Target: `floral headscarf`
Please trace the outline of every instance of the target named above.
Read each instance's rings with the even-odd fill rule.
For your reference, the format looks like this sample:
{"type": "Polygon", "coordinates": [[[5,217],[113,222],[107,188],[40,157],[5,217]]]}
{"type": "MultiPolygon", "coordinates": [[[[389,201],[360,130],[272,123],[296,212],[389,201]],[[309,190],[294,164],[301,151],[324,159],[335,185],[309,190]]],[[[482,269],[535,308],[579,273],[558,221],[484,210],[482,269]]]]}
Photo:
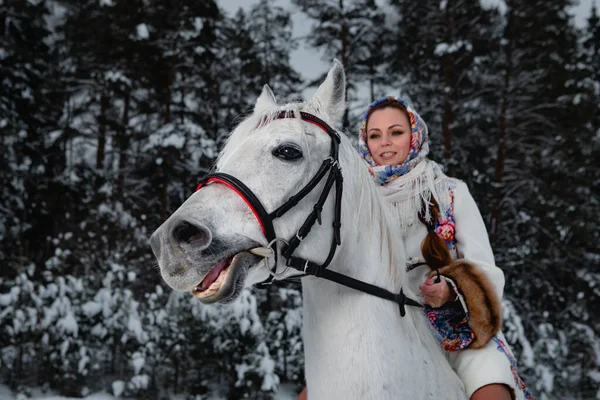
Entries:
{"type": "Polygon", "coordinates": [[[374,178],[379,184],[384,185],[401,176],[409,172],[426,157],[429,152],[428,135],[428,130],[426,124],[412,107],[402,99],[391,96],[387,96],[379,99],[370,104],[362,119],[359,135],[359,151],[361,155],[369,165],[369,169],[374,178]],[[368,148],[367,143],[366,127],[367,119],[372,108],[379,105],[384,102],[399,103],[405,107],[408,112],[411,126],[411,147],[408,155],[406,159],[402,164],[396,165],[380,165],[375,162],[368,148]]]}

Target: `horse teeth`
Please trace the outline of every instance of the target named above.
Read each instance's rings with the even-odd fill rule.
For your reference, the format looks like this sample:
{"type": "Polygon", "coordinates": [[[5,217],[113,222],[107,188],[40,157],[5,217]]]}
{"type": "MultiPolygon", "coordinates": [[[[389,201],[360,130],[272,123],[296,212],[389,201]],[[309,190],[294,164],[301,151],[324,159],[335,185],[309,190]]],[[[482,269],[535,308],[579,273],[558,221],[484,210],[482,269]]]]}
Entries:
{"type": "Polygon", "coordinates": [[[250,249],[249,252],[253,254],[261,257],[266,258],[270,257],[272,254],[272,250],[268,248],[262,247],[258,247],[256,248],[250,249]]]}

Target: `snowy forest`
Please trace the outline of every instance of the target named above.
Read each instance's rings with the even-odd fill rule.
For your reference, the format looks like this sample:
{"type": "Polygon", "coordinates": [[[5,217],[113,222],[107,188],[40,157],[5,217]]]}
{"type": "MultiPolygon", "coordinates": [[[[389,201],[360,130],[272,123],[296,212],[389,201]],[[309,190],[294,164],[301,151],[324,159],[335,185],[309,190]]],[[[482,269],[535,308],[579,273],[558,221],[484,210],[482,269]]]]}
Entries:
{"type": "Polygon", "coordinates": [[[357,136],[359,119],[371,99],[387,94],[407,96],[429,125],[433,158],[468,185],[486,221],[498,265],[506,275],[502,328],[517,357],[520,373],[537,399],[600,399],[600,33],[600,11],[593,5],[584,28],[576,26],[567,10],[576,0],[506,0],[495,5],[473,0],[292,0],[288,3],[271,0],[251,0],[236,12],[226,11],[221,0],[0,0],[0,385],[23,400],[37,390],[78,398],[101,391],[117,397],[148,399],[274,399],[285,386],[297,394],[303,386],[302,295],[299,284],[285,283],[245,291],[239,302],[229,306],[203,306],[189,294],[173,292],[163,282],[148,243],[149,235],[192,194],[200,178],[210,169],[226,137],[268,83],[279,98],[297,99],[322,79],[311,80],[291,62],[290,53],[301,46],[324,59],[323,77],[333,57],[343,62],[349,83],[348,110],[340,127],[351,139],[357,136]],[[291,14],[303,14],[312,28],[306,37],[294,36],[291,14]]]}

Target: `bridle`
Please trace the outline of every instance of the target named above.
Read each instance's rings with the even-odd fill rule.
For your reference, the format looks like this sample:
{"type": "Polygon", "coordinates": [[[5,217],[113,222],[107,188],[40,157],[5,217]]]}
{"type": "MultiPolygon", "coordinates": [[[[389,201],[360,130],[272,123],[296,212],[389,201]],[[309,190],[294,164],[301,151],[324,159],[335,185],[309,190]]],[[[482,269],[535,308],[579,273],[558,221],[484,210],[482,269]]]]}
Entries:
{"type": "MultiPolygon", "coordinates": [[[[339,164],[339,155],[340,135],[329,124],[312,114],[300,110],[299,115],[302,120],[315,125],[327,133],[331,139],[331,143],[329,157],[323,161],[318,171],[306,185],[284,203],[273,211],[268,212],[254,193],[242,182],[233,176],[225,173],[217,172],[207,174],[197,187],[196,192],[209,183],[218,183],[223,184],[236,192],[245,202],[252,211],[258,222],[264,235],[273,251],[275,262],[270,271],[270,276],[259,285],[267,285],[271,284],[276,273],[277,265],[277,243],[282,242],[281,254],[286,260],[286,265],[303,273],[303,276],[314,276],[330,280],[354,289],[359,290],[395,302],[399,305],[401,317],[405,315],[405,305],[409,305],[423,307],[420,303],[406,297],[401,289],[399,293],[394,293],[384,289],[327,269],[341,243],[340,231],[341,227],[341,202],[343,190],[342,170],[339,164]],[[333,231],[329,253],[325,261],[321,264],[293,255],[303,239],[309,234],[316,221],[321,224],[321,215],[323,206],[335,184],[335,197],[333,231]],[[273,220],[282,216],[294,207],[318,185],[327,176],[323,189],[315,205],[295,235],[289,241],[277,237],[273,224],[273,220]]],[[[277,113],[272,119],[283,119],[296,118],[296,113],[288,110],[277,113]]]]}

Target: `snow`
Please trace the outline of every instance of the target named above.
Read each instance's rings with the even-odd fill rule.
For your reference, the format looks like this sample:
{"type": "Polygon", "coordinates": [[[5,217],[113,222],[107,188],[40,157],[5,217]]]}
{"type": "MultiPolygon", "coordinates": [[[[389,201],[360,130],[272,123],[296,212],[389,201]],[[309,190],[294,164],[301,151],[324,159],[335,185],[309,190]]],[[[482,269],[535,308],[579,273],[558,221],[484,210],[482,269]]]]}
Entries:
{"type": "Polygon", "coordinates": [[[70,344],[68,340],[64,340],[60,347],[60,353],[62,358],[65,358],[70,346],[70,344]]]}
{"type": "Polygon", "coordinates": [[[132,359],[132,364],[134,368],[134,374],[137,375],[140,373],[145,364],[145,359],[141,353],[137,352],[133,354],[132,359]]]}
{"type": "Polygon", "coordinates": [[[194,27],[197,32],[201,32],[201,31],[203,27],[203,23],[201,18],[200,17],[196,17],[194,20],[194,27]]]}
{"type": "Polygon", "coordinates": [[[183,134],[185,130],[175,126],[175,124],[167,123],[156,132],[151,134],[148,139],[147,144],[144,146],[143,151],[147,151],[153,148],[162,148],[173,147],[178,149],[182,149],[185,142],[185,137],[183,134]]]}
{"type": "Polygon", "coordinates": [[[63,334],[70,334],[74,337],[77,337],[78,333],[78,324],[73,313],[69,310],[66,315],[57,322],[57,326],[59,330],[61,330],[63,334]]]}
{"type": "Polygon", "coordinates": [[[13,286],[7,294],[0,294],[0,306],[5,307],[6,307],[10,304],[11,304],[15,303],[21,291],[20,287],[14,286],[13,286]]]}
{"type": "Polygon", "coordinates": [[[87,353],[86,349],[82,347],[79,352],[80,354],[80,359],[78,363],[78,372],[82,374],[85,374],[85,372],[90,361],[90,357],[87,354],[87,353]]]}
{"type": "Polygon", "coordinates": [[[177,134],[174,133],[163,139],[163,147],[167,147],[172,146],[179,149],[182,149],[185,139],[177,134]]]}
{"type": "Polygon", "coordinates": [[[124,84],[129,87],[131,86],[131,81],[123,72],[115,70],[110,70],[112,71],[107,71],[104,75],[105,80],[109,82],[119,83],[117,82],[119,82],[124,84]]]}
{"type": "Polygon", "coordinates": [[[548,367],[544,365],[537,365],[536,368],[537,375],[539,379],[536,385],[536,390],[542,392],[551,393],[554,385],[554,375],[548,367]]]}
{"type": "Polygon", "coordinates": [[[147,340],[147,336],[143,330],[142,324],[137,315],[130,315],[128,322],[128,329],[135,334],[136,339],[140,342],[144,342],[147,340]]]}
{"type": "Polygon", "coordinates": [[[134,376],[131,380],[131,382],[134,388],[139,389],[147,389],[149,384],[150,379],[148,375],[136,375],[138,376],[134,376]]]}
{"type": "Polygon", "coordinates": [[[149,38],[149,31],[147,25],[144,23],[140,23],[142,24],[137,25],[136,29],[137,37],[140,40],[145,40],[149,38]]]}
{"type": "Polygon", "coordinates": [[[494,8],[499,10],[501,14],[505,14],[507,8],[506,4],[504,0],[480,0],[480,4],[483,9],[494,9],[494,8]]]}
{"type": "MultiPolygon", "coordinates": [[[[112,387],[114,396],[104,392],[99,392],[76,398],[71,397],[57,396],[52,393],[43,393],[41,389],[32,390],[32,396],[27,398],[29,400],[111,400],[124,399],[122,395],[125,389],[126,383],[122,381],[118,380],[113,382],[112,387]]],[[[292,385],[287,384],[280,386],[278,391],[273,395],[273,400],[295,400],[298,394],[296,388],[292,385]]],[[[0,399],[5,400],[20,400],[25,398],[16,396],[6,385],[0,385],[0,399]]],[[[182,393],[177,396],[171,396],[170,399],[181,399],[188,398],[182,393]]],[[[208,400],[220,400],[221,398],[217,397],[205,398],[201,398],[208,400]]],[[[146,378],[138,378],[135,383],[141,383],[146,378]]]]}
{"type": "Polygon", "coordinates": [[[464,50],[470,52],[472,49],[472,44],[468,41],[463,41],[461,40],[450,44],[446,43],[439,43],[434,51],[434,54],[439,57],[440,57],[446,54],[451,54],[456,52],[460,50],[464,50]]]}
{"type": "Polygon", "coordinates": [[[121,381],[122,380],[117,380],[112,383],[112,389],[115,396],[120,397],[123,392],[124,392],[125,386],[125,382],[121,381]]]}

